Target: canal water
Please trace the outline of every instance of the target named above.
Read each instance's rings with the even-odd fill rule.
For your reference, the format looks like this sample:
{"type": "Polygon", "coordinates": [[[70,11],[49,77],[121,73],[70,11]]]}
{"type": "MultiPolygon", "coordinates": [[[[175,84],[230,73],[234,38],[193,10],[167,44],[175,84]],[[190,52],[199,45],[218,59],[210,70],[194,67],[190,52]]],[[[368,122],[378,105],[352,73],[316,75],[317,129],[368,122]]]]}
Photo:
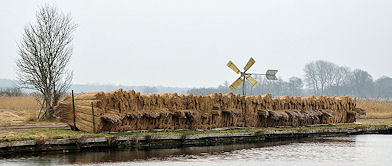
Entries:
{"type": "Polygon", "coordinates": [[[107,165],[124,166],[128,165],[155,166],[177,166],[184,165],[188,166],[211,165],[231,165],[235,166],[268,165],[300,165],[304,166],[327,165],[340,165],[345,166],[350,165],[354,166],[365,165],[369,166],[392,165],[392,135],[352,135],[354,136],[331,137],[327,137],[286,141],[279,141],[264,143],[225,145],[217,146],[193,147],[166,149],[142,150],[114,150],[87,152],[78,152],[48,153],[36,155],[0,156],[0,165],[26,165],[30,166],[37,165],[107,165]]]}

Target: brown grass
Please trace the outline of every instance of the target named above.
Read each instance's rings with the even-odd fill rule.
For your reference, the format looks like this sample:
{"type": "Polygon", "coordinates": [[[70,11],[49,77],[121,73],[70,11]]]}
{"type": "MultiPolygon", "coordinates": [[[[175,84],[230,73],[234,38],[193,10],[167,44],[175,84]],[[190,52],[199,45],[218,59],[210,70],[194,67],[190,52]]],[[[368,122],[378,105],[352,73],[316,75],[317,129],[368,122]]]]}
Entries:
{"type": "Polygon", "coordinates": [[[35,101],[33,97],[28,95],[24,95],[24,96],[11,97],[5,96],[0,96],[0,109],[11,110],[39,110],[40,108],[39,104],[35,101]]]}
{"type": "Polygon", "coordinates": [[[46,125],[59,124],[56,122],[37,122],[37,118],[39,111],[40,107],[38,103],[36,102],[32,96],[26,95],[24,96],[10,97],[4,96],[0,96],[0,126],[5,126],[36,125],[46,125]]]}
{"type": "Polygon", "coordinates": [[[357,103],[357,107],[362,108],[366,110],[366,116],[362,116],[359,118],[376,118],[380,119],[387,118],[392,118],[392,100],[390,99],[358,99],[357,103]]]}

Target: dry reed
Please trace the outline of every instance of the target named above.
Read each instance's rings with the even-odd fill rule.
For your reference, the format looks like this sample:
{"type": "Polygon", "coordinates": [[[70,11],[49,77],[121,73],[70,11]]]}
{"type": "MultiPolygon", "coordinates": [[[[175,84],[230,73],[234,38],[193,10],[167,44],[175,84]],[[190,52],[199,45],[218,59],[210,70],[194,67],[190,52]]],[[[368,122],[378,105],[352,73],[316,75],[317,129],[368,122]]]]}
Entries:
{"type": "Polygon", "coordinates": [[[33,97],[28,95],[26,95],[22,96],[11,97],[5,96],[0,96],[0,109],[7,110],[39,110],[40,108],[39,104],[37,103],[33,97]]]}
{"type": "Polygon", "coordinates": [[[34,122],[37,120],[37,116],[40,108],[38,103],[36,102],[32,96],[25,95],[25,96],[10,97],[4,96],[0,96],[0,116],[2,120],[0,122],[0,126],[6,126],[23,125],[34,122]]]}
{"type": "Polygon", "coordinates": [[[357,100],[357,107],[362,108],[366,110],[366,114],[365,116],[361,116],[358,118],[375,118],[379,119],[388,118],[392,118],[392,99],[375,99],[363,98],[357,100]]]}
{"type": "MultiPolygon", "coordinates": [[[[92,132],[93,125],[98,132],[107,131],[119,132],[133,130],[166,129],[205,129],[227,127],[263,127],[286,126],[302,126],[318,124],[345,123],[349,123],[354,122],[356,117],[355,98],[351,98],[346,96],[336,97],[317,96],[301,97],[297,97],[285,96],[273,98],[270,94],[257,96],[242,96],[230,93],[226,94],[215,93],[207,96],[194,95],[190,94],[185,95],[171,94],[159,94],[143,95],[132,90],[126,91],[120,89],[115,91],[105,93],[101,92],[97,93],[79,94],[75,96],[75,105],[76,127],[83,131],[92,132]],[[92,121],[92,103],[93,103],[95,124],[92,121]]],[[[65,97],[55,108],[54,116],[71,125],[74,125],[72,109],[72,101],[70,97],[65,97]]]]}

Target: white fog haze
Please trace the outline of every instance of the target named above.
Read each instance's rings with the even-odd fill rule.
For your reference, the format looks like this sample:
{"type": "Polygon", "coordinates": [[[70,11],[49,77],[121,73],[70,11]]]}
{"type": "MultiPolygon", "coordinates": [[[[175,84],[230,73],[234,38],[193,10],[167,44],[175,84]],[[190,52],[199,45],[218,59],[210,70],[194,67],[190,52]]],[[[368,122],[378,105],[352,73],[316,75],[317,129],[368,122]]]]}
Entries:
{"type": "Polygon", "coordinates": [[[35,21],[35,14],[39,7],[46,4],[52,4],[62,11],[71,15],[78,27],[74,33],[73,50],[70,66],[74,73],[73,84],[91,83],[140,86],[215,87],[227,81],[231,83],[239,76],[225,65],[231,59],[241,70],[251,56],[257,61],[249,72],[263,73],[268,69],[279,69],[278,76],[286,80],[293,76],[304,78],[304,65],[313,61],[322,60],[355,69],[367,70],[376,80],[382,76],[392,77],[391,63],[392,59],[392,1],[384,0],[371,1],[365,0],[333,0],[273,1],[245,0],[241,1],[221,0],[142,0],[138,1],[130,0],[119,1],[81,0],[17,0],[13,1],[0,1],[0,78],[16,79],[17,43],[21,40],[24,26],[35,21]]]}

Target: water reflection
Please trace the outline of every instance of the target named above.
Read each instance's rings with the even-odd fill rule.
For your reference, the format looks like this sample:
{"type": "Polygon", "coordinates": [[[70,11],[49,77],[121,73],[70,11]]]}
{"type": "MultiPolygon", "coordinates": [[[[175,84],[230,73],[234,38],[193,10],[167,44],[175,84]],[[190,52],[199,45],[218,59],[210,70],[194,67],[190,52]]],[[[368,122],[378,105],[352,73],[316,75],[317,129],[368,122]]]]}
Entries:
{"type": "Polygon", "coordinates": [[[70,164],[123,165],[168,165],[172,166],[179,165],[221,165],[225,164],[236,165],[261,165],[293,165],[340,165],[357,164],[362,165],[365,163],[368,165],[388,165],[392,160],[389,155],[392,154],[392,135],[359,135],[355,136],[333,137],[310,139],[304,139],[292,141],[284,141],[263,143],[227,145],[202,147],[192,147],[168,149],[140,150],[126,150],[90,152],[66,153],[45,154],[41,155],[7,156],[7,158],[0,159],[0,164],[25,165],[23,164],[34,165],[70,164]]]}

